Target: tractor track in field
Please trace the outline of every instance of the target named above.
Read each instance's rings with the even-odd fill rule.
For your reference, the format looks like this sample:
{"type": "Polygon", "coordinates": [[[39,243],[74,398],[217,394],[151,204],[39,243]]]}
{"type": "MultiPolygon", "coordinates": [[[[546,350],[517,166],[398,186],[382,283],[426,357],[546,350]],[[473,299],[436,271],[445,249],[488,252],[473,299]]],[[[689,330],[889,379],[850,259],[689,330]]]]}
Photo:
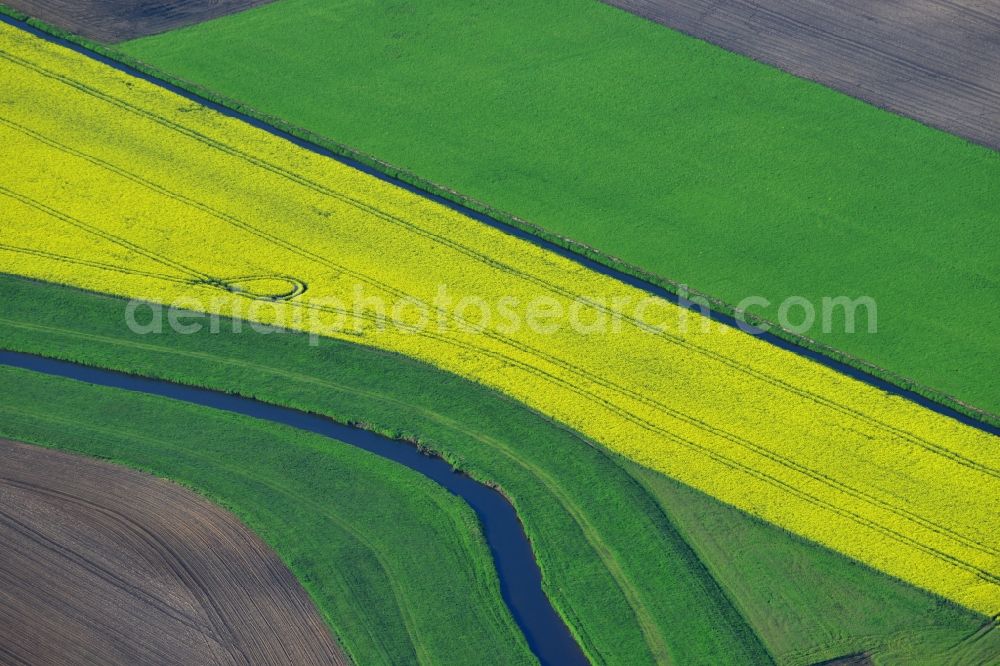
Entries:
{"type": "MultiPolygon", "coordinates": [[[[483,332],[492,340],[549,363],[586,381],[619,395],[623,395],[662,412],[712,435],[719,436],[791,470],[795,471],[858,500],[886,510],[973,549],[993,555],[1000,555],[998,551],[954,532],[918,515],[800,464],[765,447],[681,412],[660,401],[622,386],[538,349],[488,331],[483,332]]],[[[640,418],[611,401],[585,390],[561,377],[497,351],[484,349],[472,344],[456,340],[448,336],[427,331],[414,332],[432,341],[490,357],[502,363],[514,365],[527,372],[538,375],[592,402],[597,402],[617,415],[653,433],[676,441],[676,435],[645,419],[640,418]]],[[[320,261],[327,266],[402,298],[413,297],[409,293],[373,279],[364,274],[355,272],[303,249],[299,249],[298,254],[302,258],[320,261]]],[[[340,315],[356,317],[358,313],[344,309],[304,303],[297,304],[306,309],[340,315]]],[[[230,220],[228,215],[217,213],[221,218],[257,235],[270,239],[272,235],[257,230],[243,222],[230,220]]],[[[362,314],[362,319],[374,324],[378,322],[374,316],[362,314]]],[[[66,215],[45,207],[39,210],[57,214],[61,220],[66,215]]],[[[101,237],[113,241],[116,236],[103,231],[101,237]]],[[[297,247],[282,240],[282,246],[288,249],[297,247]]],[[[20,201],[31,204],[30,199],[18,195],[20,201]]],[[[144,249],[143,253],[156,257],[155,253],[144,249]]],[[[985,471],[973,465],[967,465],[979,472],[985,471]]],[[[182,195],[165,194],[183,200],[182,195]]],[[[197,271],[191,270],[193,275],[202,275],[197,271]]],[[[698,446],[689,440],[683,440],[689,444],[698,446]]]]}
{"type": "MultiPolygon", "coordinates": [[[[796,463],[759,445],[680,412],[659,401],[640,394],[525,344],[486,331],[485,335],[500,344],[556,366],[614,394],[626,396],[656,410],[662,411],[712,435],[725,438],[792,471],[797,472],[862,502],[882,508],[939,535],[980,551],[993,554],[995,549],[951,531],[935,523],[796,463]]],[[[556,384],[608,409],[617,415],[657,435],[708,456],[719,463],[744,472],[793,494],[802,500],[836,513],[903,543],[940,558],[990,581],[1000,581],[994,574],[917,542],[903,534],[795,488],[781,480],[720,455],[631,413],[612,402],[551,373],[498,352],[488,350],[424,331],[422,335],[437,342],[462,348],[520,368],[556,384]]],[[[85,85],[28,63],[29,67],[125,110],[135,113],[240,159],[275,173],[325,196],[331,196],[386,221],[412,228],[411,224],[369,205],[261,159],[254,157],[188,128],[85,85]]],[[[317,261],[396,296],[409,297],[406,292],[344,267],[237,219],[164,189],[163,194],[193,205],[308,260],[317,261]]],[[[895,428],[895,436],[911,436],[910,441],[982,473],[997,475],[996,471],[895,428]]],[[[819,403],[883,428],[893,428],[836,403],[829,401],[819,403]]],[[[522,272],[487,258],[492,267],[531,280],[522,272]]],[[[531,279],[534,283],[557,294],[566,291],[541,279],[531,279]]],[[[780,382],[780,386],[818,402],[821,398],[780,382]]],[[[484,260],[482,255],[467,247],[451,242],[452,249],[477,255],[480,261],[484,260]]],[[[343,314],[343,310],[319,307],[303,302],[302,307],[343,314]]],[[[745,372],[755,372],[729,359],[715,358],[745,372]]],[[[132,173],[129,178],[160,189],[132,173]]],[[[715,353],[692,345],[703,353],[715,353]]],[[[677,338],[676,344],[691,345],[677,338]]]]}
{"type": "MultiPolygon", "coordinates": [[[[515,277],[522,279],[553,293],[574,300],[579,295],[487,256],[478,251],[424,229],[341,192],[336,191],[284,168],[225,144],[112,96],[1,51],[0,57],[7,57],[46,76],[53,78],[122,109],[146,118],[236,158],[280,176],[324,196],[329,196],[379,219],[410,231],[515,277]]],[[[645,332],[654,334],[674,344],[805,399],[867,424],[964,465],[970,465],[985,473],[1000,479],[1000,471],[980,465],[934,443],[851,408],[736,362],[729,358],[663,330],[652,327],[624,313],[603,305],[588,301],[588,305],[606,314],[618,317],[645,332]]],[[[67,152],[158,192],[194,207],[301,256],[346,273],[392,292],[392,288],[349,271],[329,260],[236,218],[153,183],[142,177],[42,136],[17,124],[0,118],[2,122],[58,149],[67,152]]],[[[203,276],[198,270],[181,268],[186,272],[203,276]]],[[[404,292],[397,292],[402,296],[409,296],[404,292]]]]}
{"type": "Polygon", "coordinates": [[[875,3],[864,0],[847,0],[835,3],[813,0],[601,0],[609,4],[722,47],[817,82],[873,104],[994,149],[1000,149],[1000,5],[986,0],[885,0],[875,3]]]}
{"type": "MultiPolygon", "coordinates": [[[[542,376],[548,381],[602,406],[618,416],[654,434],[706,456],[718,463],[750,475],[802,500],[860,524],[904,544],[943,560],[989,581],[1000,584],[1000,577],[862,516],[817,497],[771,475],[738,462],[670,431],[621,407],[608,399],[581,388],[574,383],[542,369],[501,353],[427,331],[414,331],[417,335],[445,345],[461,348],[476,354],[488,356],[502,363],[515,366],[529,373],[542,376]]],[[[982,552],[991,554],[995,551],[984,544],[954,532],[916,514],[886,502],[793,461],[762,446],[726,432],[676,410],[660,402],[627,389],[531,347],[494,335],[495,340],[553,364],[607,390],[631,397],[711,434],[723,437],[785,468],[799,473],[862,502],[887,510],[930,531],[982,552]]],[[[349,316],[358,314],[344,309],[300,303],[299,307],[349,316]]],[[[356,278],[395,293],[393,288],[356,273],[356,278]]],[[[363,314],[361,318],[372,323],[378,323],[375,315],[363,314]]]]}
{"type": "Polygon", "coordinates": [[[0,630],[5,662],[178,663],[349,663],[303,589],[275,554],[231,515],[183,487],[129,469],[77,455],[0,439],[0,605],[3,609],[0,630]]]}

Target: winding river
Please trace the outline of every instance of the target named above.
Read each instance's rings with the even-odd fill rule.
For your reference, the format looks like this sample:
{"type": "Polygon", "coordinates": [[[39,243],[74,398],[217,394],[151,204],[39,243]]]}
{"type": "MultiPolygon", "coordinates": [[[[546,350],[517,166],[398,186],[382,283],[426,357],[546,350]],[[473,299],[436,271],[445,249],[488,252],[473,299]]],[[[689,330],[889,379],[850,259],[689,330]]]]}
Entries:
{"type": "Polygon", "coordinates": [[[424,454],[414,445],[334,422],[328,418],[243,397],[90,367],[74,363],[15,352],[0,351],[0,364],[99,385],[160,396],[261,419],[322,435],[365,450],[417,471],[466,501],[478,516],[498,574],[502,596],[533,652],[542,664],[574,665],[589,663],[560,616],[556,613],[542,589],[541,573],[522,525],[512,505],[500,492],[452,469],[443,459],[424,454]]]}

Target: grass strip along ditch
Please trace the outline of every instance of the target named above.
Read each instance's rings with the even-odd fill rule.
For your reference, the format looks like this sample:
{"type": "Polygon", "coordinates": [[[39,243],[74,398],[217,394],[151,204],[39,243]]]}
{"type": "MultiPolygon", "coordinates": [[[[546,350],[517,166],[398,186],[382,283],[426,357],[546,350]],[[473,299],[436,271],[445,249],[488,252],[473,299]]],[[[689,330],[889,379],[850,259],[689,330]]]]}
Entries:
{"type": "Polygon", "coordinates": [[[638,465],[629,469],[642,484],[625,475],[616,460],[571,432],[492,391],[408,358],[329,338],[312,348],[303,334],[213,334],[207,329],[191,336],[170,332],[138,338],[123,323],[127,303],[119,299],[0,275],[0,347],[245,395],[319,414],[421,444],[482,481],[500,487],[514,502],[535,549],[548,593],[573,626],[596,663],[653,661],[638,618],[651,618],[676,663],[760,663],[769,658],[753,647],[756,634],[779,664],[809,664],[864,650],[902,664],[930,656],[944,661],[966,655],[973,664],[997,650],[1000,631],[972,642],[987,620],[757,520],[638,465]]]}
{"type": "Polygon", "coordinates": [[[0,45],[7,104],[0,114],[0,136],[12,149],[0,157],[0,169],[26,176],[0,187],[4,208],[4,260],[9,272],[160,303],[184,300],[194,308],[287,325],[419,358],[499,390],[569,426],[611,449],[788,529],[985,614],[996,612],[1000,518],[976,497],[998,493],[997,438],[660,300],[647,300],[644,293],[476,222],[458,213],[26,33],[4,25],[0,45]],[[551,330],[469,317],[440,303],[442,287],[459,299],[491,303],[511,299],[522,306],[543,298],[559,310],[620,323],[584,334],[570,325],[551,330]],[[385,326],[371,300],[391,306],[434,303],[429,316],[440,325],[421,326],[419,309],[403,307],[396,326],[385,326]],[[620,304],[638,300],[658,310],[654,326],[620,304]]]}
{"type": "Polygon", "coordinates": [[[277,336],[274,347],[255,335],[136,337],[121,325],[123,302],[4,278],[4,303],[19,304],[5,310],[0,327],[4,347],[243,394],[333,417],[338,422],[368,424],[376,431],[422,444],[482,481],[498,486],[513,500],[536,552],[547,592],[595,663],[652,663],[672,657],[680,661],[710,659],[722,664],[769,661],[757,638],[651,499],[597,448],[489,391],[397,356],[331,340],[314,349],[300,336],[277,336]],[[66,329],[58,304],[75,306],[78,320],[66,329]]]}
{"type": "Polygon", "coordinates": [[[649,277],[676,291],[682,283],[717,298],[712,304],[726,313],[748,296],[765,296],[771,304],[750,309],[774,322],[784,299],[795,294],[817,304],[823,296],[871,296],[878,304],[878,333],[871,336],[812,326],[796,341],[952,404],[995,421],[1000,410],[1000,313],[986,306],[1000,294],[998,257],[990,243],[1000,206],[1000,155],[592,0],[391,3],[285,0],[263,8],[118,46],[119,57],[167,75],[201,92],[387,171],[616,266],[649,277]]]}
{"type": "MultiPolygon", "coordinates": [[[[82,365],[66,361],[0,350],[0,364],[99,386],[138,392],[250,417],[324,436],[334,440],[334,446],[350,445],[407,467],[420,473],[465,501],[475,513],[496,569],[503,598],[534,654],[543,665],[583,666],[588,663],[562,620],[552,608],[541,588],[541,575],[522,527],[512,506],[501,493],[465,475],[455,473],[452,467],[440,457],[426,455],[410,443],[384,437],[362,429],[335,423],[327,418],[224,393],[82,365]]],[[[417,652],[422,661],[430,656],[417,652]]],[[[473,597],[467,603],[477,603],[473,597]]]]}
{"type": "Polygon", "coordinates": [[[418,473],[342,443],[296,429],[193,405],[6,366],[0,368],[0,429],[6,437],[95,456],[181,482],[233,512],[278,553],[305,587],[354,663],[535,663],[534,659],[501,599],[492,561],[473,512],[463,502],[418,473]]]}

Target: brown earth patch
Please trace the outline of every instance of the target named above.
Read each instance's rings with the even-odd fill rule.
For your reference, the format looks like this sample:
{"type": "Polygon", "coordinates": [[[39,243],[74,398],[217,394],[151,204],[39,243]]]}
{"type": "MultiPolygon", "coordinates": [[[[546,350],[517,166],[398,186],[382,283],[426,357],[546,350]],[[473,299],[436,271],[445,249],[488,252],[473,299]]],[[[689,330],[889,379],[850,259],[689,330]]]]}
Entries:
{"type": "Polygon", "coordinates": [[[274,0],[2,0],[3,4],[65,30],[99,42],[114,43],[158,33],[201,22],[272,2],[274,0]]]}
{"type": "Polygon", "coordinates": [[[813,80],[889,110],[993,148],[1000,149],[1000,3],[990,0],[800,0],[603,0],[608,3],[725,48],[813,80]]]}
{"type": "Polygon", "coordinates": [[[301,586],[274,553],[232,515],[181,486],[122,467],[53,450],[0,440],[0,663],[201,664],[349,664],[301,586]]]}

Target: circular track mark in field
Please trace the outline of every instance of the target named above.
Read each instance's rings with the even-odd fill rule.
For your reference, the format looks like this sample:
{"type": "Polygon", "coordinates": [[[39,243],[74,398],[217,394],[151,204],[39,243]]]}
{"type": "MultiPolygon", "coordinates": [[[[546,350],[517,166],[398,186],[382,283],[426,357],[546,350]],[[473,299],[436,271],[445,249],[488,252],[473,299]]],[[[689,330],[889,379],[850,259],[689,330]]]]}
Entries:
{"type": "Polygon", "coordinates": [[[289,276],[244,276],[227,279],[221,279],[216,283],[219,287],[231,292],[236,293],[260,300],[279,301],[289,300],[303,294],[307,289],[307,283],[289,276]]]}

